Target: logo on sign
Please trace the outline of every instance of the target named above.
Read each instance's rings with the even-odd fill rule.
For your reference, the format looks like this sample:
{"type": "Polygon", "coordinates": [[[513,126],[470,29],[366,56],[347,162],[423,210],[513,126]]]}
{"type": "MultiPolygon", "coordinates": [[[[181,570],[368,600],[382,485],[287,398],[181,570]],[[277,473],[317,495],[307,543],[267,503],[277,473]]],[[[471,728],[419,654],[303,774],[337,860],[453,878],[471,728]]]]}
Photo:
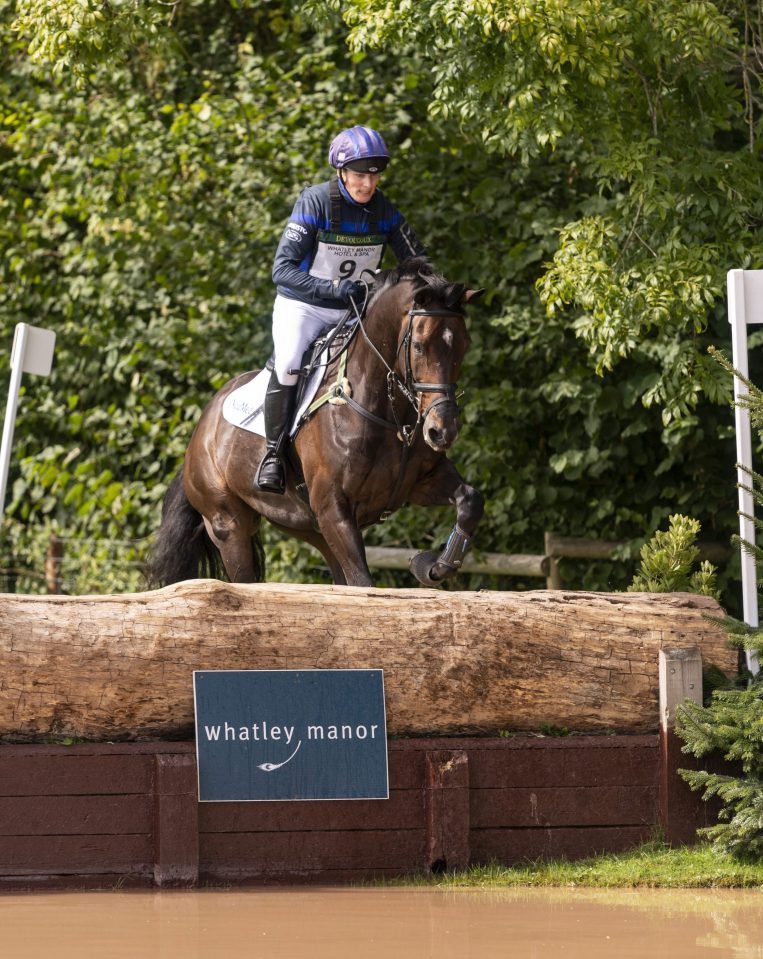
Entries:
{"type": "Polygon", "coordinates": [[[382,670],[223,670],[194,672],[194,689],[200,801],[246,800],[388,798],[386,731],[382,670]]]}

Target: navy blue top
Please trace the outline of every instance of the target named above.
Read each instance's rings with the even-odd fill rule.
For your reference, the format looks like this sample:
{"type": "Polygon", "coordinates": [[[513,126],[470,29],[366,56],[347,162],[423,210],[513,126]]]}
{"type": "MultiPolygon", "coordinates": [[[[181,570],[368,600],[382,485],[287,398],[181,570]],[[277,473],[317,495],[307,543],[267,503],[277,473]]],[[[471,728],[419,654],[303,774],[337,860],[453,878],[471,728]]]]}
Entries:
{"type": "MultiPolygon", "coordinates": [[[[272,277],[280,295],[318,306],[337,309],[344,309],[348,304],[335,296],[333,280],[311,276],[309,272],[317,251],[319,231],[331,231],[330,180],[320,184],[306,188],[298,198],[278,246],[273,264],[272,277]]],[[[366,206],[353,202],[340,180],[339,227],[341,234],[378,234],[390,245],[398,260],[424,255],[425,249],[398,209],[377,189],[370,202],[366,206]]]]}

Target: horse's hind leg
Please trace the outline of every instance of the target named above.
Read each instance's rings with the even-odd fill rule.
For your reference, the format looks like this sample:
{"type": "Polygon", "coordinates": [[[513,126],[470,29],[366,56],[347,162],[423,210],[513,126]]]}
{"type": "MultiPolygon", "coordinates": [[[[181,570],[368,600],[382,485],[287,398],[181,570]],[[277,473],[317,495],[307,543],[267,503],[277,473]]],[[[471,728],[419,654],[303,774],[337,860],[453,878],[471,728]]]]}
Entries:
{"type": "MultiPolygon", "coordinates": [[[[210,442],[202,428],[204,416],[193,437],[186,456],[187,467],[184,471],[184,484],[186,495],[193,506],[203,517],[208,536],[219,552],[228,577],[232,583],[258,582],[264,578],[264,570],[257,538],[261,516],[231,490],[216,463],[209,455],[207,448],[210,442]]],[[[211,405],[204,414],[209,415],[211,405]]]]}
{"type": "Polygon", "coordinates": [[[240,500],[234,500],[211,510],[204,520],[208,534],[220,553],[227,574],[232,583],[248,583],[261,581],[264,573],[256,545],[256,538],[259,532],[260,516],[240,500]]]}

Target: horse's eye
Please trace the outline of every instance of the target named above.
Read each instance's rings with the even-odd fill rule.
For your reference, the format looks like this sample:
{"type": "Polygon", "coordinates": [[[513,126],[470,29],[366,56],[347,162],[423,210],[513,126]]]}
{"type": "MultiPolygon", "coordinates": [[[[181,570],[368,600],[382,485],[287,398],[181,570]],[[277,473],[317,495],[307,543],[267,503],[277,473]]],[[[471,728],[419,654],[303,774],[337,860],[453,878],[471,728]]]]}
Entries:
{"type": "Polygon", "coordinates": [[[418,341],[414,341],[412,345],[413,345],[413,351],[418,355],[424,355],[424,348],[422,344],[418,341]]]}

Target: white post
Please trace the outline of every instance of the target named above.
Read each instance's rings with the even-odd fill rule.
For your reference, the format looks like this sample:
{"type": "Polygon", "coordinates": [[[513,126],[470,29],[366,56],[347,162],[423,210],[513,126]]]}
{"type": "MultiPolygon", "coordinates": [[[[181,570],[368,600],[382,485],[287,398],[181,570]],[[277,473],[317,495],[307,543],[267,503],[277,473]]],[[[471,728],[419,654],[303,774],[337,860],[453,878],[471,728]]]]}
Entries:
{"type": "Polygon", "coordinates": [[[50,374],[55,343],[55,333],[49,330],[34,327],[24,323],[16,324],[11,357],[11,374],[3,432],[0,448],[0,519],[4,514],[6,489],[10,462],[12,442],[22,376],[24,372],[46,376],[50,374]]]}
{"type": "MultiPolygon", "coordinates": [[[[763,323],[763,270],[747,271],[738,269],[729,271],[727,277],[728,305],[732,336],[732,355],[734,368],[745,378],[749,377],[747,338],[747,325],[763,323]]],[[[754,513],[754,501],[751,491],[752,443],[749,411],[741,406],[739,400],[748,394],[747,386],[738,376],[734,377],[735,417],[739,491],[738,495],[740,537],[751,545],[755,544],[754,513]]],[[[753,628],[759,626],[756,566],[754,557],[742,547],[741,556],[744,622],[753,628]]],[[[760,669],[756,653],[747,652],[748,667],[754,675],[760,669]]]]}

